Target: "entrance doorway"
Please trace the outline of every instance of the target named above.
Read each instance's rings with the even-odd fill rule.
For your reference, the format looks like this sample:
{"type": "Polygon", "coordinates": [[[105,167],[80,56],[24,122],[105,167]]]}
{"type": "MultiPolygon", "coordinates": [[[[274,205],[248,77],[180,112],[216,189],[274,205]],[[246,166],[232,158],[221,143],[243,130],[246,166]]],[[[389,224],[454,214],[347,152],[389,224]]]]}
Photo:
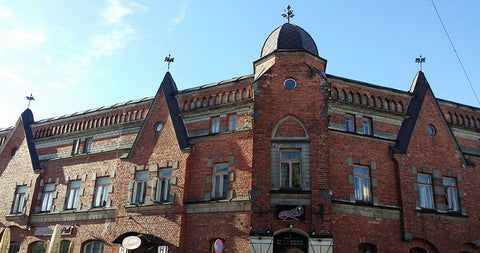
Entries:
{"type": "Polygon", "coordinates": [[[301,234],[297,233],[293,231],[285,231],[287,232],[282,232],[274,236],[273,249],[273,253],[308,253],[308,238],[301,234]]]}

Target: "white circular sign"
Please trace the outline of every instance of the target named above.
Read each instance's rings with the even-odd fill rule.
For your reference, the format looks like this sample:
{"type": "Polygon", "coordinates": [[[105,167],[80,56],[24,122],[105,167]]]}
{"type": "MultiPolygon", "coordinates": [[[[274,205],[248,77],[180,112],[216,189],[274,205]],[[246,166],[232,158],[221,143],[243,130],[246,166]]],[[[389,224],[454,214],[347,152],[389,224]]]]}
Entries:
{"type": "Polygon", "coordinates": [[[141,239],[137,236],[129,236],[125,238],[124,238],[122,242],[122,246],[127,249],[130,250],[137,249],[141,244],[141,239]]]}

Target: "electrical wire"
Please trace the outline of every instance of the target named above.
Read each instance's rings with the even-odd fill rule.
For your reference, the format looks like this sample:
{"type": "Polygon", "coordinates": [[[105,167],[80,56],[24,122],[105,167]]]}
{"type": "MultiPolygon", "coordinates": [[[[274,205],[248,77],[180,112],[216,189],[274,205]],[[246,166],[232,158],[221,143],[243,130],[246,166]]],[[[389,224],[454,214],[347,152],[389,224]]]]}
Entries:
{"type": "Polygon", "coordinates": [[[456,56],[465,75],[476,100],[479,105],[480,105],[480,101],[475,91],[468,75],[460,58],[450,37],[443,22],[439,13],[433,0],[431,0],[431,2],[439,19],[445,33],[451,45],[456,56]]]}

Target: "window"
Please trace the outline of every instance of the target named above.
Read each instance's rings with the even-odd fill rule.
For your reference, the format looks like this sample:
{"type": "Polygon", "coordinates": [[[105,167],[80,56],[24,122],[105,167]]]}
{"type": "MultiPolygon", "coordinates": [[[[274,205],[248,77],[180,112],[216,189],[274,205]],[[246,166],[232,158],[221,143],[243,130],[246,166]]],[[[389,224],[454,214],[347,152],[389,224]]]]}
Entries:
{"type": "Polygon", "coordinates": [[[20,243],[16,242],[12,242],[10,245],[10,247],[8,253],[15,253],[19,252],[20,247],[20,243]]]}
{"type": "Polygon", "coordinates": [[[95,191],[94,202],[94,207],[102,207],[106,206],[107,202],[108,193],[110,178],[108,177],[99,177],[101,178],[97,178],[95,191]]]}
{"type": "Polygon", "coordinates": [[[237,115],[230,115],[229,118],[229,131],[235,131],[236,129],[237,119],[237,115]]]}
{"type": "Polygon", "coordinates": [[[372,120],[369,118],[364,118],[362,119],[363,133],[365,135],[372,135],[372,120]]]}
{"type": "Polygon", "coordinates": [[[44,188],[43,198],[42,201],[41,208],[41,212],[50,212],[52,207],[54,195],[55,188],[55,184],[53,183],[49,184],[46,184],[44,188]]]}
{"type": "Polygon", "coordinates": [[[148,171],[144,171],[140,172],[136,172],[136,178],[133,186],[133,190],[132,203],[137,204],[141,204],[145,202],[146,188],[147,181],[148,177],[148,171]]]}
{"type": "Polygon", "coordinates": [[[345,123],[346,131],[349,132],[355,132],[355,116],[353,115],[346,115],[345,118],[345,123]]]}
{"type": "Polygon", "coordinates": [[[46,253],[47,251],[47,243],[42,241],[38,241],[33,243],[30,245],[29,253],[46,253]]]}
{"type": "Polygon", "coordinates": [[[71,181],[69,187],[69,189],[67,195],[67,202],[66,209],[76,209],[78,206],[78,201],[80,193],[80,191],[81,181],[71,181]]]}
{"type": "Polygon", "coordinates": [[[371,198],[370,197],[370,180],[369,171],[367,167],[359,167],[355,166],[354,169],[354,180],[355,196],[355,200],[359,201],[370,202],[371,198]]]}
{"type": "Polygon", "coordinates": [[[221,164],[215,166],[214,177],[213,194],[213,198],[225,198],[227,197],[228,189],[228,170],[229,168],[228,164],[221,164]]]}
{"type": "Polygon", "coordinates": [[[16,190],[15,198],[14,201],[11,213],[13,214],[17,214],[24,213],[26,197],[26,193],[27,187],[25,186],[18,186],[16,190]]]}
{"type": "Polygon", "coordinates": [[[104,243],[100,241],[93,241],[84,245],[83,249],[83,253],[103,253],[104,251],[104,243]]]}
{"type": "Polygon", "coordinates": [[[92,138],[88,138],[86,139],[85,140],[83,151],[83,153],[90,153],[91,151],[92,141],[93,143],[92,138]]]}
{"type": "Polygon", "coordinates": [[[297,84],[295,80],[293,79],[288,79],[284,81],[284,87],[290,90],[296,87],[297,84]]]}
{"type": "Polygon", "coordinates": [[[422,174],[418,174],[418,181],[419,187],[418,185],[419,190],[420,202],[420,206],[423,208],[427,208],[432,209],[433,207],[432,189],[430,176],[422,174]]]}
{"type": "Polygon", "coordinates": [[[452,178],[443,178],[443,185],[445,188],[445,198],[447,209],[447,211],[456,212],[459,210],[458,207],[457,191],[455,183],[455,180],[452,178]]]}
{"type": "Polygon", "coordinates": [[[280,162],[281,170],[280,172],[281,188],[300,188],[301,186],[300,177],[301,173],[300,158],[300,150],[281,150],[280,153],[280,162]]]}
{"type": "Polygon", "coordinates": [[[170,168],[168,169],[163,169],[159,171],[159,177],[157,183],[155,201],[160,202],[164,202],[169,200],[171,184],[172,169],[170,168]]]}
{"type": "Polygon", "coordinates": [[[75,139],[77,140],[74,140],[72,148],[72,155],[78,154],[80,149],[80,139],[75,139]]]}
{"type": "Polygon", "coordinates": [[[376,245],[368,243],[362,243],[358,245],[359,253],[377,253],[377,249],[376,245]]]}
{"type": "Polygon", "coordinates": [[[61,240],[60,245],[59,253],[68,253],[68,252],[70,245],[71,242],[68,240],[61,240]]]}
{"type": "Polygon", "coordinates": [[[214,117],[216,118],[212,118],[211,123],[211,133],[219,133],[220,131],[220,118],[218,117],[214,117]]]}

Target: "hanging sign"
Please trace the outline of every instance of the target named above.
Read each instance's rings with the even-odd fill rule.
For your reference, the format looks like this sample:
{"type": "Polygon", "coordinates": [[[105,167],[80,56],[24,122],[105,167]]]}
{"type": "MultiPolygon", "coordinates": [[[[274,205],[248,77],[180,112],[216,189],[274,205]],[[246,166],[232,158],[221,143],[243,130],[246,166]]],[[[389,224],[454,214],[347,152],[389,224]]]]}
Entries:
{"type": "Polygon", "coordinates": [[[130,250],[137,249],[141,244],[141,239],[137,236],[127,236],[129,237],[125,237],[122,242],[122,245],[125,249],[130,250]]]}
{"type": "Polygon", "coordinates": [[[305,220],[305,211],[303,206],[285,205],[277,205],[277,218],[281,220],[290,221],[301,221],[305,220]]]}
{"type": "Polygon", "coordinates": [[[214,243],[214,247],[215,253],[222,253],[224,248],[223,241],[221,239],[217,239],[214,243]]]}

